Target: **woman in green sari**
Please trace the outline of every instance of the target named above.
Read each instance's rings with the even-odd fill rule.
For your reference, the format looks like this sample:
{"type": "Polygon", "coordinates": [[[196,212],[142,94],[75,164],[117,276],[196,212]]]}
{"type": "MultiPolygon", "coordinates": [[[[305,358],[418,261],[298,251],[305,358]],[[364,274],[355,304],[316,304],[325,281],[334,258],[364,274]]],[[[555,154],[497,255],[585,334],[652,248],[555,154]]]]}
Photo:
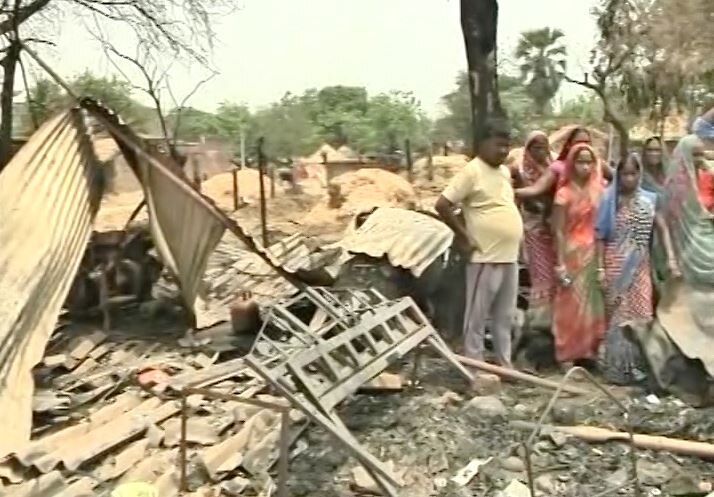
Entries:
{"type": "Polygon", "coordinates": [[[667,171],[666,160],[663,151],[663,145],[661,139],[657,136],[652,136],[645,141],[642,148],[641,155],[643,168],[642,175],[642,188],[650,192],[660,195],[663,193],[664,185],[667,175],[667,171]]]}
{"type": "MultiPolygon", "coordinates": [[[[664,193],[664,186],[667,176],[667,161],[664,154],[662,140],[657,136],[653,136],[644,141],[641,154],[642,164],[642,189],[655,195],[660,199],[664,193]]],[[[667,274],[667,257],[658,233],[655,233],[652,241],[651,256],[652,281],[654,292],[654,304],[656,305],[663,288],[667,274]]]]}
{"type": "Polygon", "coordinates": [[[685,392],[694,393],[700,398],[713,396],[714,384],[711,379],[714,375],[714,282],[714,217],[701,205],[698,194],[695,150],[702,145],[697,135],[689,135],[681,140],[675,150],[661,199],[663,214],[668,223],[676,259],[682,275],[680,279],[668,278],[663,286],[654,324],[650,329],[641,328],[638,332],[639,341],[643,346],[652,370],[661,386],[677,388],[685,392]]]}

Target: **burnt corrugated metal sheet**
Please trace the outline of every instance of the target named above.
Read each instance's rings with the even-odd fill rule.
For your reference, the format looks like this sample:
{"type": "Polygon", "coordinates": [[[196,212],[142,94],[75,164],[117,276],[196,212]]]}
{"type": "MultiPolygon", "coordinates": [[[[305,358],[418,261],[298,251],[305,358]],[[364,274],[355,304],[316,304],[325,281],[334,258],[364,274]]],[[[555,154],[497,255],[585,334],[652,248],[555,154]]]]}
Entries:
{"type": "Polygon", "coordinates": [[[0,408],[4,421],[0,430],[0,457],[29,441],[30,436],[33,383],[31,370],[40,361],[59,312],[81,260],[101,198],[100,172],[87,134],[82,111],[70,110],[45,123],[13,158],[0,175],[0,408]]]}
{"type": "Polygon", "coordinates": [[[140,179],[147,203],[152,234],[163,261],[179,281],[185,303],[190,308],[194,306],[208,259],[219,241],[225,229],[229,229],[248,249],[257,254],[286,279],[299,286],[303,285],[294,273],[282,267],[278,259],[253,239],[245,230],[218,208],[212,200],[196,191],[176,172],[180,169],[167,157],[158,158],[149,153],[143,141],[110,110],[90,99],[83,99],[81,104],[100,122],[105,125],[118,144],[129,165],[140,179]]]}
{"type": "Polygon", "coordinates": [[[400,208],[377,208],[360,227],[351,229],[337,245],[352,254],[365,254],[376,258],[387,257],[391,265],[408,269],[414,276],[419,277],[431,263],[450,248],[453,242],[453,232],[441,221],[425,214],[400,208]]]}
{"type": "Polygon", "coordinates": [[[142,176],[142,183],[149,213],[150,227],[155,245],[163,261],[178,279],[184,300],[191,307],[195,301],[208,258],[216,246],[225,230],[223,223],[199,202],[193,201],[179,182],[171,180],[169,170],[152,167],[144,160],[139,160],[142,176]]]}

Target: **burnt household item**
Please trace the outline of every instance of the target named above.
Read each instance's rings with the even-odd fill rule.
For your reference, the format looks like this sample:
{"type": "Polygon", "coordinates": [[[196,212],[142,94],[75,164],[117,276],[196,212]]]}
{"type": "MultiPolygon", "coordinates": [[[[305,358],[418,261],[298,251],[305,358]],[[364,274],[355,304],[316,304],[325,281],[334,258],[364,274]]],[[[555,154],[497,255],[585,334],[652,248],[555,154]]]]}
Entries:
{"type": "Polygon", "coordinates": [[[397,497],[402,483],[390,467],[369,453],[351,433],[339,417],[335,407],[424,341],[446,359],[468,380],[472,380],[470,373],[461,365],[410,297],[390,301],[374,290],[331,289],[311,287],[296,297],[273,306],[267,311],[265,323],[250,352],[244,359],[248,366],[310,420],[328,432],[341,448],[357,459],[374,481],[384,496],[397,497]],[[305,321],[288,310],[303,302],[312,304],[317,310],[311,320],[305,321]]]}
{"type": "Polygon", "coordinates": [[[260,324],[260,317],[259,306],[253,298],[252,292],[245,291],[240,293],[234,302],[230,305],[230,312],[232,329],[235,334],[257,334],[260,324]]]}

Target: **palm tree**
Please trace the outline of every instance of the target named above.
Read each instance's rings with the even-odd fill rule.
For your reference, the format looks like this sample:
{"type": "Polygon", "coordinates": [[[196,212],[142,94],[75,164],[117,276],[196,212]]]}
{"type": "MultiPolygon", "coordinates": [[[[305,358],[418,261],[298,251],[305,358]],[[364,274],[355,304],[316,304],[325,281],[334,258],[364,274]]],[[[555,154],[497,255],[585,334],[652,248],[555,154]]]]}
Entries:
{"type": "Polygon", "coordinates": [[[550,102],[557,92],[564,77],[566,69],[566,48],[562,42],[564,33],[558,29],[542,28],[542,29],[527,31],[522,33],[516,49],[515,55],[520,64],[521,74],[528,93],[535,103],[542,115],[548,110],[550,102]]]}

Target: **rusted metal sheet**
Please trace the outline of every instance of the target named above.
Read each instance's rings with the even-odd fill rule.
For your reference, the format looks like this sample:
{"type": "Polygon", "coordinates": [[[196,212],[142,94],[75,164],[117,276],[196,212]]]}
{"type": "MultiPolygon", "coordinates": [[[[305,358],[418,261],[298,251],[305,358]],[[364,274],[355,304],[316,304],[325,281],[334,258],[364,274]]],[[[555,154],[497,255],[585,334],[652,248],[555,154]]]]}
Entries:
{"type": "MultiPolygon", "coordinates": [[[[205,295],[195,303],[194,310],[198,328],[205,328],[229,319],[229,306],[240,291],[249,291],[259,305],[271,305],[280,300],[294,295],[300,290],[256,254],[248,250],[242,242],[231,233],[226,233],[208,259],[207,267],[204,278],[205,295]]],[[[321,279],[329,278],[326,272],[322,273],[323,266],[330,261],[331,253],[311,250],[308,240],[300,234],[294,234],[285,238],[270,246],[267,251],[272,261],[288,272],[301,274],[307,278],[321,279]]]]}
{"type": "Polygon", "coordinates": [[[0,282],[0,410],[5,420],[0,429],[0,457],[18,448],[30,439],[33,382],[31,369],[41,361],[46,345],[80,262],[102,194],[99,168],[89,139],[82,111],[73,108],[45,123],[13,158],[0,175],[0,282]]]}
{"type": "Polygon", "coordinates": [[[404,209],[387,207],[375,210],[360,227],[351,229],[338,245],[348,252],[355,254],[365,254],[376,258],[387,257],[391,265],[409,269],[414,276],[418,277],[440,256],[450,249],[453,242],[453,232],[441,221],[425,214],[404,209]]]}
{"type": "Polygon", "coordinates": [[[245,249],[241,242],[232,233],[227,233],[210,256],[204,278],[205,295],[195,303],[196,327],[201,329],[229,319],[229,306],[240,291],[249,291],[260,304],[271,303],[278,299],[294,295],[298,290],[257,255],[245,249]]]}
{"type": "Polygon", "coordinates": [[[149,444],[149,439],[143,439],[129,445],[123,450],[100,466],[95,473],[97,479],[103,482],[115,479],[121,476],[143,459],[149,444]]]}
{"type": "Polygon", "coordinates": [[[42,475],[35,479],[27,481],[19,485],[11,487],[5,495],[8,497],[54,497],[62,493],[67,490],[68,485],[61,473],[57,470],[50,473],[42,475]]]}
{"type": "Polygon", "coordinates": [[[93,117],[106,127],[119,146],[128,164],[139,178],[145,193],[154,240],[164,262],[179,280],[184,298],[188,306],[192,307],[199,288],[208,257],[219,241],[224,229],[228,229],[246,245],[247,249],[257,254],[285,278],[298,286],[304,286],[296,275],[282,268],[273,255],[253,239],[245,230],[218,208],[212,200],[198,192],[177,172],[179,168],[167,157],[150,154],[144,141],[119,119],[117,115],[92,99],[86,98],[81,100],[81,106],[89,111],[93,117]]]}
{"type": "MultiPolygon", "coordinates": [[[[201,455],[201,461],[211,479],[217,481],[222,480],[222,474],[231,472],[242,463],[246,452],[261,443],[263,439],[276,430],[279,420],[279,415],[266,409],[257,413],[248,420],[238,432],[221,443],[204,450],[201,455]]],[[[274,441],[271,437],[272,442],[277,442],[277,437],[274,441]]]]}

